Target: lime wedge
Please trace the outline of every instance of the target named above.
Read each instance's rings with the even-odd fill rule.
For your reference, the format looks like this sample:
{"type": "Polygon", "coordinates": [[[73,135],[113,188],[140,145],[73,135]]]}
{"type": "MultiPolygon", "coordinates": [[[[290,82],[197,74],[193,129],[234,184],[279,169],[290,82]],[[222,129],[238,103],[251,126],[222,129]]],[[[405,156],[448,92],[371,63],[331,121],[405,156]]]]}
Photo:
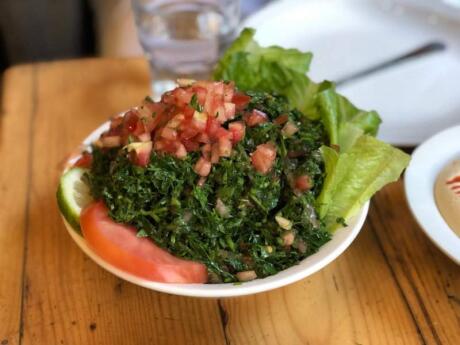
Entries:
{"type": "Polygon", "coordinates": [[[61,213],[74,230],[80,232],[80,225],[79,220],[82,209],[88,205],[92,200],[89,187],[84,180],[84,174],[89,170],[81,168],[72,168],[65,173],[61,178],[57,193],[57,199],[59,208],[61,213]]]}

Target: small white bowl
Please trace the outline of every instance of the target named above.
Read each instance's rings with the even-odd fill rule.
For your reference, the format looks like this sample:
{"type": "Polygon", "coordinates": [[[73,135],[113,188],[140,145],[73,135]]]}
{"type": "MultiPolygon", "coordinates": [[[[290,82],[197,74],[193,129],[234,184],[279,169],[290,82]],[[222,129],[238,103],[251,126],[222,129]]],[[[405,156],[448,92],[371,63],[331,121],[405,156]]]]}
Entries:
{"type": "Polygon", "coordinates": [[[406,171],[405,178],[405,190],[410,209],[421,227],[432,241],[448,256],[459,265],[460,263],[460,239],[447,224],[444,220],[438,209],[435,201],[434,190],[435,183],[438,175],[441,171],[449,162],[460,158],[460,126],[456,126],[443,131],[435,135],[426,141],[413,152],[411,162],[406,171]]]}
{"type": "MultiPolygon", "coordinates": [[[[348,226],[337,230],[333,235],[331,240],[321,247],[318,252],[301,261],[298,265],[293,266],[272,276],[265,278],[239,284],[230,283],[224,284],[174,284],[154,282],[136,276],[121,270],[108,263],[96,254],[87,244],[84,238],[72,229],[72,228],[64,219],[64,223],[71,237],[76,243],[92,260],[105,269],[118,277],[134,284],[154,290],[171,294],[199,297],[226,297],[239,296],[257,293],[270,290],[290,284],[302,279],[320,270],[342,254],[357,236],[362,227],[368,212],[369,201],[362,208],[357,215],[348,222],[348,226]]],[[[100,134],[108,128],[107,122],[88,136],[83,142],[83,146],[87,146],[92,142],[98,138],[100,134]]]]}

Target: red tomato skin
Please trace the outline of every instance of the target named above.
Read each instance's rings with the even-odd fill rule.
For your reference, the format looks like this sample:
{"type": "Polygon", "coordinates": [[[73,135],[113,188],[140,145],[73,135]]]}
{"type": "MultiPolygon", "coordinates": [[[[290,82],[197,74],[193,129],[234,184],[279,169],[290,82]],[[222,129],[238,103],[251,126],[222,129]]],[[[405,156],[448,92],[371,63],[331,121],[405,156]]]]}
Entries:
{"type": "Polygon", "coordinates": [[[103,202],[99,201],[91,204],[83,210],[80,219],[80,223],[84,237],[89,247],[100,257],[115,267],[139,277],[153,281],[168,283],[205,283],[207,279],[207,270],[205,265],[200,263],[182,259],[175,257],[165,250],[154,244],[150,239],[136,237],[136,228],[114,222],[108,215],[108,211],[103,202]]]}
{"type": "Polygon", "coordinates": [[[241,92],[235,92],[232,97],[231,102],[235,104],[237,112],[238,111],[243,110],[247,106],[251,99],[251,97],[241,92]]]}
{"type": "Polygon", "coordinates": [[[91,154],[87,152],[84,152],[80,157],[73,165],[73,167],[89,168],[91,167],[93,158],[91,154]]]}
{"type": "Polygon", "coordinates": [[[124,116],[124,120],[122,126],[122,131],[121,135],[123,144],[128,142],[128,138],[130,135],[135,136],[137,136],[145,132],[145,128],[136,111],[132,110],[127,112],[124,116]]]}
{"type": "Polygon", "coordinates": [[[277,118],[273,120],[273,124],[274,123],[278,125],[282,125],[286,123],[289,119],[288,115],[284,114],[277,117],[277,118]]]}
{"type": "Polygon", "coordinates": [[[221,128],[219,122],[213,117],[209,116],[207,122],[206,128],[206,132],[211,139],[216,140],[216,135],[217,131],[221,128]]]}

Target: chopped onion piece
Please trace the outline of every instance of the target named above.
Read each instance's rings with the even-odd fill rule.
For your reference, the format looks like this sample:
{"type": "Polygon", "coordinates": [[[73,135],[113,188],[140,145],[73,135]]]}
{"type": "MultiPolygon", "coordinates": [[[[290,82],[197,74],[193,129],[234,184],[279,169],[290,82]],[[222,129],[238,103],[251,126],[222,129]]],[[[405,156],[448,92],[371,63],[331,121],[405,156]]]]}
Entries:
{"type": "Polygon", "coordinates": [[[281,228],[285,230],[291,230],[292,228],[292,221],[289,221],[291,220],[285,218],[280,215],[276,215],[275,218],[276,221],[281,228]]]}
{"type": "Polygon", "coordinates": [[[216,203],[216,210],[217,212],[221,217],[226,218],[230,215],[230,211],[226,205],[224,204],[220,198],[217,198],[216,203]]]}
{"type": "Polygon", "coordinates": [[[178,78],[176,81],[179,86],[181,87],[185,87],[190,86],[196,82],[194,79],[178,78]]]}
{"type": "Polygon", "coordinates": [[[291,231],[286,231],[282,236],[284,246],[291,246],[294,242],[295,238],[295,234],[291,231]]]}
{"type": "Polygon", "coordinates": [[[281,131],[282,134],[286,137],[290,137],[296,133],[299,129],[293,122],[288,121],[284,126],[281,131]]]}
{"type": "Polygon", "coordinates": [[[236,273],[236,275],[237,279],[241,282],[245,282],[253,280],[257,278],[257,275],[255,271],[253,270],[249,270],[251,271],[244,271],[236,273]]]}

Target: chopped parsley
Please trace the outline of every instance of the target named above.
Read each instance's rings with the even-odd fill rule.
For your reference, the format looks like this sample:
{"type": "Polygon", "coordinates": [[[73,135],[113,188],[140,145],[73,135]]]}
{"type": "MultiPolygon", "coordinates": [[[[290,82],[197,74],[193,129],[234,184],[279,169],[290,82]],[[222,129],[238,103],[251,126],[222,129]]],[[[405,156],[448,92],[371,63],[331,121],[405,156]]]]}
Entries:
{"type": "MultiPolygon", "coordinates": [[[[176,256],[202,262],[208,267],[210,283],[227,282],[237,282],[236,273],[243,271],[255,271],[258,277],[269,276],[294,265],[306,257],[316,252],[331,237],[323,222],[318,219],[314,204],[323,184],[324,166],[319,150],[326,137],[322,123],[306,119],[300,112],[290,109],[284,98],[264,93],[251,92],[252,99],[246,110],[258,109],[265,112],[271,120],[283,114],[298,125],[299,131],[289,138],[282,137],[279,126],[269,122],[253,127],[247,127],[244,139],[234,147],[231,157],[221,158],[219,163],[214,165],[204,184],[198,185],[199,176],[192,170],[200,154],[191,152],[182,160],[169,155],[152,152],[150,163],[144,168],[132,164],[124,150],[93,148],[93,164],[88,176],[93,197],[104,200],[109,210],[109,215],[117,222],[133,225],[138,229],[138,236],[147,237],[176,256]],[[265,175],[256,172],[251,163],[251,154],[257,146],[268,141],[275,143],[277,147],[277,157],[271,172],[265,175]],[[314,187],[305,192],[296,194],[292,186],[293,178],[307,173],[314,187]],[[292,244],[286,245],[284,237],[286,233],[275,220],[275,216],[280,214],[292,223],[291,231],[295,236],[292,244]],[[225,205],[225,213],[218,210],[225,205]]],[[[189,104],[200,113],[202,108],[194,94],[189,104]]],[[[240,112],[235,119],[243,118],[240,112]]]]}
{"type": "Polygon", "coordinates": [[[193,94],[193,95],[190,102],[190,106],[194,109],[199,112],[201,112],[203,111],[203,107],[198,101],[197,95],[195,94],[193,94]]]}

